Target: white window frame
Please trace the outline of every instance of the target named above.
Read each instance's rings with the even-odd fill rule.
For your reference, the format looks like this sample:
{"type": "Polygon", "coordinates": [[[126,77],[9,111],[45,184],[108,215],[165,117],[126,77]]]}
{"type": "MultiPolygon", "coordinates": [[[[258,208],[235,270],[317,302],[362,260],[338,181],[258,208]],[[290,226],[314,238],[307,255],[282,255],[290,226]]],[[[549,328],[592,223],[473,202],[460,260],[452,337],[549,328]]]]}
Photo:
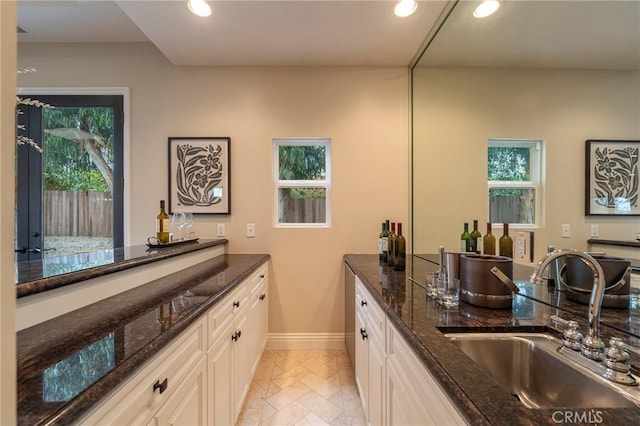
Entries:
{"type": "MultiPolygon", "coordinates": [[[[507,147],[530,148],[531,157],[530,162],[530,174],[531,179],[528,181],[488,181],[487,198],[487,217],[490,217],[490,200],[489,191],[492,189],[499,189],[503,188],[514,189],[533,189],[535,194],[534,205],[535,203],[535,222],[531,224],[521,223],[508,224],[516,228],[527,229],[541,228],[544,223],[543,209],[544,201],[544,172],[545,156],[544,141],[540,139],[488,139],[488,147],[507,147]]],[[[493,225],[501,225],[498,223],[493,223],[493,225]]]]}
{"type": "Polygon", "coordinates": [[[274,190],[274,227],[279,228],[331,228],[331,138],[273,138],[273,168],[274,190]],[[280,189],[289,188],[325,188],[325,222],[321,223],[279,223],[279,214],[278,210],[279,200],[278,198],[280,189]],[[280,180],[279,175],[280,168],[279,161],[279,150],[281,146],[325,146],[325,180],[280,180]]]}

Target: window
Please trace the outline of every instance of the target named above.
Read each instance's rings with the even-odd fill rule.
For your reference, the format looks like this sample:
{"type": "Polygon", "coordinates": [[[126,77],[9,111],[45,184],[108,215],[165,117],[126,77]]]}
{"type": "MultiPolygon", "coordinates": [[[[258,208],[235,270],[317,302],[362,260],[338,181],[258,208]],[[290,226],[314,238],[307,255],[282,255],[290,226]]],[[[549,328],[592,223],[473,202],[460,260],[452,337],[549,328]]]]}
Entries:
{"type": "Polygon", "coordinates": [[[275,227],[330,227],[330,208],[331,171],[330,162],[330,140],[322,138],[274,139],[275,227]]]}
{"type": "Polygon", "coordinates": [[[543,143],[539,140],[498,140],[490,139],[488,146],[488,183],[489,205],[489,219],[493,224],[506,223],[525,228],[541,227],[542,179],[543,143]]]}

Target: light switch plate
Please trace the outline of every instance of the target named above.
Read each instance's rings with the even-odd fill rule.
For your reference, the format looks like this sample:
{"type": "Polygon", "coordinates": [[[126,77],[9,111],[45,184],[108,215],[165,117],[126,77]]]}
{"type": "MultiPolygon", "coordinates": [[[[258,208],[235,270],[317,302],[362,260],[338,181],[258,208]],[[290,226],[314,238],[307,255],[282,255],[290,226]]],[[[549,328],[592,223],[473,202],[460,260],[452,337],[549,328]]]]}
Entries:
{"type": "Polygon", "coordinates": [[[246,237],[249,238],[255,238],[256,234],[255,225],[256,224],[250,223],[246,225],[246,237]]]}
{"type": "Polygon", "coordinates": [[[562,224],[561,227],[561,237],[564,238],[570,238],[571,236],[571,229],[570,224],[562,224]]]}
{"type": "Polygon", "coordinates": [[[221,223],[217,224],[217,236],[220,237],[224,237],[225,235],[225,225],[224,223],[221,223]]]}

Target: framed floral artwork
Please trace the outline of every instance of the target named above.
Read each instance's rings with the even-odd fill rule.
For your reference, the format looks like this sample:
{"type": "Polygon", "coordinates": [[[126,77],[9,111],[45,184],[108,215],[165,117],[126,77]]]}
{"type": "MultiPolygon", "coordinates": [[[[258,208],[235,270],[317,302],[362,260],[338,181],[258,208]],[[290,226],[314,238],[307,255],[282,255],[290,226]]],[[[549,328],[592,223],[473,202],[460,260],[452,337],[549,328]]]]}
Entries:
{"type": "Polygon", "coordinates": [[[626,140],[586,140],[585,214],[589,216],[602,215],[617,215],[640,216],[639,190],[639,161],[640,141],[626,140]]]}
{"type": "Polygon", "coordinates": [[[169,213],[180,212],[199,214],[230,214],[230,137],[168,137],[169,151],[169,188],[168,205],[169,213]]]}

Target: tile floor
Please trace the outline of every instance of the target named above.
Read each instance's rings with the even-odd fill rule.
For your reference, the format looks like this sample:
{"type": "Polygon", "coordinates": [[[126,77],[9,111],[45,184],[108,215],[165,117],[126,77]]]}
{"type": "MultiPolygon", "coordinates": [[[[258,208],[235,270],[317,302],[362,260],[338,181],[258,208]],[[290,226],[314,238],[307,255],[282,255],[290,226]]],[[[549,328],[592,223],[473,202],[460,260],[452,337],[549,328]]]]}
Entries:
{"type": "Polygon", "coordinates": [[[236,425],[360,425],[366,424],[349,359],[346,351],[265,351],[253,380],[242,411],[236,425]]]}

